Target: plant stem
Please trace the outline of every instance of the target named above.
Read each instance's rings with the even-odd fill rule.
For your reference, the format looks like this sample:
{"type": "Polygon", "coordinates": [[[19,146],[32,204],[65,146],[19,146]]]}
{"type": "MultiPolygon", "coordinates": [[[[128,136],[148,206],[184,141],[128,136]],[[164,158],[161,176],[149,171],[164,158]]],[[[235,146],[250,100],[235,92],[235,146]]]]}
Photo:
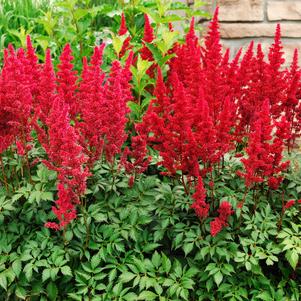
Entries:
{"type": "Polygon", "coordinates": [[[185,193],[187,194],[185,195],[189,195],[189,192],[185,183],[185,181],[183,173],[181,175],[182,184],[184,188],[185,193]]]}
{"type": "Polygon", "coordinates": [[[84,249],[84,253],[87,250],[90,238],[90,229],[89,225],[87,221],[86,202],[85,202],[82,200],[81,200],[80,205],[84,220],[84,224],[86,229],[86,235],[84,249]]]}
{"type": "Polygon", "coordinates": [[[3,160],[1,153],[0,155],[0,159],[1,169],[3,176],[3,181],[5,185],[6,192],[8,192],[8,187],[7,178],[5,172],[3,160]]]}

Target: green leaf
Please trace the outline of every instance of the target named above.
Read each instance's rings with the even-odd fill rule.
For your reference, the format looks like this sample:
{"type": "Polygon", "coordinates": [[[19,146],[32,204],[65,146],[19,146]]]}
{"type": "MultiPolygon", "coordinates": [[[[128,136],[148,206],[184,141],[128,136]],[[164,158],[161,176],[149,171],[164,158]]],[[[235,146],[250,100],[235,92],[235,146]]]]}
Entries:
{"type": "Polygon", "coordinates": [[[93,270],[97,268],[99,265],[101,261],[101,260],[98,254],[94,255],[91,259],[91,266],[93,270]]]}
{"type": "Polygon", "coordinates": [[[136,274],[129,272],[123,272],[119,277],[120,281],[123,282],[127,282],[131,281],[135,276],[136,278],[136,274]]]}
{"type": "Polygon", "coordinates": [[[164,254],[162,256],[162,266],[165,272],[168,273],[170,271],[171,267],[171,262],[168,257],[164,254]]]}
{"type": "Polygon", "coordinates": [[[267,291],[265,291],[257,295],[257,299],[263,300],[266,301],[272,301],[274,300],[271,296],[267,291]]]}
{"type": "Polygon", "coordinates": [[[293,269],[295,270],[299,259],[299,257],[298,253],[294,250],[288,250],[285,255],[286,258],[290,264],[293,269]]]}
{"type": "Polygon", "coordinates": [[[119,36],[121,35],[116,35],[112,34],[112,44],[115,51],[118,56],[121,50],[122,50],[123,44],[127,37],[127,35],[119,36]]]}
{"type": "Polygon", "coordinates": [[[89,12],[89,10],[87,9],[77,8],[74,14],[74,16],[77,21],[86,16],[89,12]]]}
{"type": "Polygon", "coordinates": [[[154,293],[150,291],[143,291],[143,293],[142,291],[138,297],[138,300],[147,300],[145,301],[151,300],[155,300],[157,298],[157,294],[154,293]]]}
{"type": "Polygon", "coordinates": [[[217,285],[218,286],[219,286],[223,279],[223,276],[221,272],[219,271],[215,274],[214,275],[214,280],[217,285]]]}
{"type": "Polygon", "coordinates": [[[42,273],[42,281],[44,282],[48,279],[50,278],[50,269],[44,269],[42,273]]]}
{"type": "Polygon", "coordinates": [[[49,298],[51,301],[55,301],[57,299],[58,291],[58,290],[54,282],[50,282],[47,286],[46,291],[47,289],[47,294],[49,298]]]}
{"type": "Polygon", "coordinates": [[[62,268],[61,266],[61,271],[63,275],[68,276],[72,276],[72,272],[70,267],[68,266],[63,266],[62,268]]]}
{"type": "Polygon", "coordinates": [[[18,258],[17,260],[13,262],[12,267],[13,272],[14,272],[17,277],[20,275],[22,267],[21,261],[18,258]]]}
{"type": "Polygon", "coordinates": [[[15,293],[17,297],[23,300],[27,299],[26,298],[26,291],[23,287],[19,287],[19,285],[16,289],[15,293]]]}
{"type": "Polygon", "coordinates": [[[26,278],[29,282],[31,280],[33,271],[33,267],[32,263],[28,263],[28,265],[27,263],[23,270],[25,273],[26,278]]]}
{"type": "Polygon", "coordinates": [[[3,289],[7,290],[7,279],[5,273],[6,272],[2,272],[0,275],[0,285],[3,289]]]}
{"type": "Polygon", "coordinates": [[[183,247],[183,249],[186,257],[192,250],[194,245],[194,242],[190,243],[186,243],[183,247]]]}
{"type": "Polygon", "coordinates": [[[156,250],[152,257],[152,262],[155,267],[159,267],[159,266],[161,262],[161,257],[160,255],[156,250]]]}
{"type": "Polygon", "coordinates": [[[136,301],[138,296],[134,293],[132,292],[130,292],[123,296],[123,300],[124,299],[127,301],[136,301]]]}

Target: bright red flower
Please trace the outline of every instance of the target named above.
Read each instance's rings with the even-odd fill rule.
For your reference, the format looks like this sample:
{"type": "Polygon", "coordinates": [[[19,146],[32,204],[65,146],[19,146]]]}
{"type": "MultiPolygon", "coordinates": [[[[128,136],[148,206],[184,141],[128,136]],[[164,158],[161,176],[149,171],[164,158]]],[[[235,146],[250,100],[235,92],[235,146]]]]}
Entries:
{"type": "Polygon", "coordinates": [[[223,228],[228,226],[228,219],[234,212],[232,209],[232,208],[231,204],[226,201],[225,201],[221,203],[219,209],[217,210],[219,214],[219,216],[212,221],[210,223],[210,228],[211,236],[216,236],[223,228]]]}
{"type": "Polygon", "coordinates": [[[215,237],[223,228],[222,221],[218,218],[216,218],[210,222],[210,233],[212,237],[215,237]]]}
{"type": "Polygon", "coordinates": [[[73,120],[78,112],[78,107],[76,95],[77,86],[76,81],[77,83],[77,72],[73,68],[72,60],[74,59],[71,48],[70,44],[66,44],[60,57],[60,63],[58,64],[57,81],[58,85],[57,89],[59,94],[63,101],[67,103],[70,109],[71,120],[72,118],[73,120]]]}
{"type": "MultiPolygon", "coordinates": [[[[58,172],[58,192],[58,199],[56,202],[56,207],[53,207],[53,211],[56,215],[60,223],[55,228],[63,228],[76,217],[76,211],[75,206],[80,202],[79,197],[85,192],[88,173],[84,165],[87,160],[83,153],[83,149],[78,142],[78,137],[74,129],[70,124],[68,105],[61,100],[58,96],[53,96],[52,105],[49,115],[45,120],[45,124],[48,129],[46,134],[39,136],[40,141],[48,156],[48,160],[43,161],[47,167],[58,172]]],[[[54,224],[46,224],[46,226],[51,226],[54,224]]],[[[39,132],[43,132],[42,127],[39,132]]]]}
{"type": "Polygon", "coordinates": [[[194,209],[196,214],[199,218],[201,220],[207,217],[209,212],[210,207],[209,204],[206,203],[206,191],[204,187],[202,178],[200,177],[198,177],[198,183],[196,187],[196,190],[193,196],[192,196],[195,201],[194,202],[191,206],[192,209],[194,209]]]}
{"type": "Polygon", "coordinates": [[[283,207],[283,212],[292,207],[293,205],[294,207],[295,201],[296,200],[291,200],[287,201],[287,202],[283,207]]]}
{"type": "MultiPolygon", "coordinates": [[[[128,33],[128,29],[127,29],[125,17],[124,13],[122,13],[121,18],[121,22],[120,27],[118,33],[119,36],[122,36],[127,34],[128,33]]],[[[125,54],[127,50],[131,49],[130,43],[131,39],[131,38],[129,35],[124,41],[122,47],[122,48],[119,54],[119,58],[122,58],[125,54]]]]}

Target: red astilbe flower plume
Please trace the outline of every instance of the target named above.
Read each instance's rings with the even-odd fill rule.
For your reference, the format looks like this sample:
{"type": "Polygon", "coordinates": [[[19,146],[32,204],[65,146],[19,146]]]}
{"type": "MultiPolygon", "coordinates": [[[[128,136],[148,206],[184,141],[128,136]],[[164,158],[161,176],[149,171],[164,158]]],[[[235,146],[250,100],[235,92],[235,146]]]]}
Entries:
{"type": "Polygon", "coordinates": [[[224,102],[222,110],[219,114],[218,119],[219,120],[217,124],[216,125],[216,132],[218,148],[219,153],[218,154],[219,158],[220,158],[225,155],[228,151],[234,148],[233,138],[231,133],[230,132],[232,127],[234,127],[235,123],[235,109],[234,104],[230,102],[230,98],[228,97],[227,96],[224,102]]]}
{"type": "Polygon", "coordinates": [[[255,183],[259,183],[264,181],[264,172],[270,168],[270,164],[267,162],[269,150],[269,142],[272,138],[271,134],[272,132],[272,127],[270,118],[270,114],[269,103],[267,99],[264,103],[262,110],[257,116],[257,120],[253,123],[249,137],[248,147],[247,147],[246,151],[248,155],[248,158],[242,158],[241,161],[244,165],[245,170],[244,174],[239,172],[239,175],[245,178],[245,182],[247,187],[251,187],[255,183]]]}
{"type": "Polygon", "coordinates": [[[239,77],[240,69],[239,62],[241,55],[242,51],[241,47],[233,59],[229,64],[229,67],[225,66],[223,69],[223,73],[224,81],[225,81],[228,92],[226,93],[225,97],[229,97],[234,99],[234,102],[237,102],[237,94],[239,90],[239,93],[241,88],[240,83],[239,77]]]}
{"type": "Polygon", "coordinates": [[[288,209],[295,205],[296,201],[294,200],[290,200],[288,201],[287,202],[283,207],[282,210],[284,212],[288,209]]]}
{"type": "Polygon", "coordinates": [[[29,34],[26,38],[26,46],[27,44],[26,55],[27,62],[26,71],[26,77],[29,79],[31,92],[33,98],[33,102],[36,104],[35,99],[38,93],[38,84],[40,77],[40,67],[38,63],[38,58],[33,47],[29,34]]]}
{"type": "Polygon", "coordinates": [[[127,29],[125,17],[124,13],[122,13],[121,18],[120,28],[119,29],[118,34],[121,36],[127,33],[128,30],[127,29]]]}
{"type": "Polygon", "coordinates": [[[58,67],[57,78],[58,88],[57,86],[58,93],[63,100],[63,101],[67,103],[70,108],[71,119],[74,119],[77,113],[77,101],[76,97],[77,83],[76,85],[77,77],[77,72],[73,68],[72,60],[74,59],[71,48],[70,44],[66,44],[60,56],[60,62],[57,67],[58,67]]]}
{"type": "Polygon", "coordinates": [[[286,170],[289,167],[290,161],[282,162],[283,157],[283,153],[286,142],[290,140],[290,123],[286,120],[285,116],[281,116],[283,117],[278,121],[274,122],[274,126],[276,127],[276,130],[273,141],[270,145],[269,156],[271,164],[271,168],[266,172],[265,176],[268,177],[268,184],[271,189],[277,189],[281,183],[283,179],[282,172],[286,170]]]}
{"type": "MultiPolygon", "coordinates": [[[[119,36],[123,36],[127,34],[128,32],[127,26],[126,25],[126,21],[124,13],[122,13],[121,18],[121,22],[120,27],[118,33],[119,36]]],[[[125,55],[126,51],[132,48],[130,44],[131,38],[129,35],[124,41],[122,47],[122,48],[119,54],[119,58],[121,58],[125,55]]]]}
{"type": "Polygon", "coordinates": [[[198,148],[197,152],[198,156],[203,162],[204,168],[202,171],[202,175],[205,175],[210,169],[212,164],[217,162],[219,157],[217,154],[218,145],[217,144],[217,134],[216,129],[214,126],[212,118],[209,113],[209,107],[207,101],[202,97],[201,97],[197,106],[198,110],[198,114],[194,115],[195,120],[194,121],[194,137],[198,148]]]}
{"type": "Polygon", "coordinates": [[[146,42],[151,43],[154,39],[154,31],[150,23],[150,22],[149,18],[147,14],[144,14],[144,18],[145,22],[144,27],[144,32],[143,41],[146,42]]]}
{"type": "Polygon", "coordinates": [[[271,188],[276,189],[282,181],[281,172],[285,170],[288,166],[289,162],[281,162],[282,158],[282,153],[284,145],[284,141],[288,136],[288,124],[284,118],[278,123],[274,124],[270,116],[270,108],[268,100],[266,100],[263,105],[261,111],[257,115],[257,120],[252,124],[247,150],[248,158],[242,158],[241,160],[244,165],[245,172],[239,172],[239,175],[245,178],[246,186],[250,187],[256,183],[261,183],[268,179],[268,183],[271,188]],[[275,125],[277,128],[274,139],[272,139],[272,132],[275,125]]]}
{"type": "Polygon", "coordinates": [[[151,160],[151,157],[147,155],[147,146],[145,138],[139,135],[137,136],[133,136],[131,139],[131,143],[130,147],[126,147],[122,153],[121,164],[124,166],[127,173],[132,175],[129,182],[129,187],[133,186],[136,175],[142,173],[147,169],[149,164],[151,160]]]}
{"type": "Polygon", "coordinates": [[[32,127],[33,121],[31,112],[33,108],[32,103],[31,87],[26,78],[26,60],[23,49],[20,49],[17,54],[11,44],[9,45],[8,50],[5,50],[4,57],[4,65],[1,73],[0,98],[1,109],[0,113],[1,119],[0,133],[1,139],[1,151],[4,151],[12,143],[14,139],[25,148],[27,142],[31,140],[30,135],[32,127]]]}
{"type": "Polygon", "coordinates": [[[218,8],[216,8],[213,18],[209,25],[209,29],[208,33],[205,38],[205,46],[203,49],[203,57],[204,87],[205,99],[207,100],[209,107],[211,116],[212,116],[214,123],[217,121],[217,117],[222,109],[223,104],[225,97],[225,82],[223,78],[224,69],[228,65],[223,64],[222,57],[219,28],[218,21],[218,8]]]}
{"type": "Polygon", "coordinates": [[[105,84],[104,89],[104,98],[105,116],[104,122],[105,130],[104,135],[105,143],[105,147],[104,147],[107,160],[111,163],[114,161],[116,155],[121,153],[121,148],[125,141],[127,137],[127,135],[125,131],[125,127],[127,122],[127,118],[126,116],[129,111],[127,107],[127,103],[130,92],[130,84],[126,88],[125,75],[129,73],[123,69],[121,65],[118,61],[113,61],[110,74],[105,84]]]}
{"type": "Polygon", "coordinates": [[[210,228],[211,236],[216,236],[223,228],[228,226],[228,219],[234,212],[230,203],[226,201],[225,201],[221,203],[219,209],[217,210],[219,214],[219,216],[212,221],[210,223],[210,228]]]}
{"type": "MultiPolygon", "coordinates": [[[[154,31],[152,27],[151,26],[149,18],[147,14],[145,14],[144,17],[145,22],[144,27],[144,35],[142,39],[142,41],[147,43],[151,43],[154,39],[154,31]]],[[[144,60],[153,61],[153,56],[151,52],[143,42],[143,47],[140,50],[140,54],[142,59],[144,60]]]]}
{"type": "MultiPolygon", "coordinates": [[[[144,18],[145,22],[144,27],[144,35],[142,39],[143,47],[139,50],[142,59],[145,60],[152,62],[154,61],[153,55],[151,51],[148,48],[145,43],[149,43],[153,42],[154,38],[154,31],[150,23],[150,22],[149,18],[147,14],[144,14],[144,18]]],[[[147,74],[151,77],[154,77],[154,71],[156,68],[156,64],[154,64],[147,70],[147,74]]]]}
{"type": "Polygon", "coordinates": [[[271,112],[273,117],[276,118],[280,116],[281,112],[281,103],[285,100],[286,96],[285,94],[286,90],[286,83],[284,79],[285,73],[283,70],[281,70],[285,60],[283,57],[284,52],[282,51],[283,47],[281,41],[281,33],[280,24],[277,24],[275,35],[274,42],[270,48],[268,56],[269,62],[267,70],[268,74],[268,79],[266,85],[266,93],[265,97],[269,99],[271,106],[271,112]]]}
{"type": "Polygon", "coordinates": [[[157,97],[151,103],[143,119],[143,122],[137,126],[139,133],[145,134],[148,138],[149,144],[159,151],[162,160],[159,164],[164,166],[167,171],[166,174],[174,175],[178,169],[185,174],[191,174],[198,175],[198,169],[195,154],[191,150],[193,146],[192,134],[190,126],[192,116],[188,109],[187,103],[188,101],[183,85],[179,80],[176,73],[169,75],[170,87],[166,87],[163,81],[161,70],[158,68],[158,76],[154,94],[157,97]],[[150,132],[153,135],[149,136],[150,132]]]}
{"type": "Polygon", "coordinates": [[[296,138],[300,136],[301,127],[300,124],[300,120],[298,120],[300,105],[298,107],[299,101],[298,97],[297,99],[298,88],[300,81],[301,75],[301,71],[298,65],[298,51],[296,48],[294,52],[293,60],[289,69],[286,73],[287,93],[287,97],[281,104],[281,110],[286,118],[286,119],[290,124],[290,138],[288,142],[288,149],[294,146],[294,141],[295,143],[296,138]]]}
{"type": "Polygon", "coordinates": [[[207,217],[209,212],[210,207],[209,204],[206,203],[206,191],[204,187],[202,178],[200,177],[198,177],[198,181],[194,195],[192,196],[195,201],[194,202],[191,206],[192,209],[194,209],[196,214],[199,218],[201,220],[207,217]]]}
{"type": "Polygon", "coordinates": [[[56,207],[51,208],[59,220],[59,224],[47,222],[45,226],[55,229],[61,229],[65,227],[76,217],[75,205],[80,202],[79,197],[85,192],[88,173],[84,166],[86,162],[86,158],[83,153],[83,149],[78,142],[78,137],[74,129],[70,124],[68,105],[57,96],[53,96],[52,105],[49,115],[46,120],[46,125],[48,129],[48,135],[39,136],[40,141],[48,156],[48,160],[44,160],[43,163],[49,168],[57,171],[59,184],[58,185],[59,197],[56,203],[56,207]]]}
{"type": "Polygon", "coordinates": [[[192,18],[189,31],[186,36],[185,44],[176,46],[174,50],[176,57],[172,59],[169,63],[171,71],[169,72],[176,72],[179,79],[183,84],[186,90],[191,96],[191,102],[193,107],[202,93],[203,88],[200,84],[203,80],[202,76],[201,63],[201,48],[199,44],[198,39],[195,33],[194,26],[194,18],[192,18]]]}
{"type": "Polygon", "coordinates": [[[40,119],[44,124],[51,109],[52,105],[53,96],[56,92],[55,74],[54,71],[52,62],[51,57],[50,49],[47,49],[46,53],[45,62],[42,67],[41,72],[40,79],[38,85],[38,93],[37,100],[35,106],[35,112],[39,119],[40,119]]]}
{"type": "Polygon", "coordinates": [[[89,66],[85,57],[83,60],[83,68],[81,77],[82,79],[79,86],[79,92],[78,96],[79,100],[79,105],[80,121],[76,123],[76,127],[80,133],[80,138],[81,144],[84,149],[84,151],[88,158],[88,165],[91,169],[96,160],[100,159],[103,152],[104,141],[103,141],[105,130],[106,132],[104,121],[105,115],[104,102],[104,95],[103,82],[105,76],[101,69],[104,45],[94,48],[94,52],[91,58],[91,65],[89,66]]]}
{"type": "Polygon", "coordinates": [[[254,41],[251,41],[246,52],[245,53],[238,68],[237,75],[237,81],[234,92],[234,96],[236,100],[237,106],[237,115],[238,123],[235,129],[235,135],[237,142],[241,142],[247,130],[246,128],[249,120],[245,120],[245,115],[249,113],[245,113],[245,107],[247,102],[250,84],[252,81],[253,73],[254,53],[253,48],[254,50],[254,41]]]}
{"type": "Polygon", "coordinates": [[[267,72],[268,64],[264,60],[264,55],[261,44],[258,44],[256,57],[251,60],[251,65],[248,66],[250,69],[246,75],[248,80],[244,81],[246,86],[242,88],[242,92],[240,96],[238,102],[239,119],[239,128],[241,132],[240,135],[244,135],[244,133],[248,133],[253,122],[256,118],[256,112],[261,108],[263,103],[267,97],[266,96],[268,79],[267,72]]]}

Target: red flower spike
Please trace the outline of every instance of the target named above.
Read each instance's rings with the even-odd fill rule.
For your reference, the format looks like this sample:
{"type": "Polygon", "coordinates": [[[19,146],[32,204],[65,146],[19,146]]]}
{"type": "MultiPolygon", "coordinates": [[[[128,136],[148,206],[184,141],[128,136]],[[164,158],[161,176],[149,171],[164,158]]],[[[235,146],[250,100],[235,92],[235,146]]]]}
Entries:
{"type": "Polygon", "coordinates": [[[75,124],[80,134],[80,142],[88,159],[87,165],[92,168],[94,164],[101,156],[103,152],[104,142],[104,136],[106,131],[105,124],[106,114],[104,105],[105,101],[103,83],[105,76],[100,67],[102,63],[102,58],[103,46],[95,47],[93,55],[91,59],[91,66],[88,65],[86,57],[83,60],[82,81],[80,81],[78,99],[79,97],[79,110],[82,121],[75,124]]]}
{"type": "Polygon", "coordinates": [[[70,107],[70,111],[71,119],[74,119],[77,113],[77,105],[78,107],[76,95],[77,86],[76,81],[77,83],[77,72],[73,68],[72,60],[74,59],[70,45],[71,44],[66,44],[60,57],[60,62],[57,67],[58,67],[57,78],[58,87],[57,89],[59,94],[63,101],[67,103],[70,107]]]}
{"type": "MultiPolygon", "coordinates": [[[[132,48],[130,44],[131,38],[130,36],[126,38],[123,43],[122,48],[119,54],[119,58],[122,58],[125,54],[126,52],[132,48]]],[[[122,36],[126,34],[128,31],[127,27],[126,26],[126,22],[124,13],[122,13],[121,20],[121,24],[118,33],[118,35],[122,36]]]]}
{"type": "Polygon", "coordinates": [[[212,237],[215,237],[223,228],[222,222],[219,218],[215,218],[214,220],[210,222],[210,233],[212,237]]]}
{"type": "Polygon", "coordinates": [[[129,90],[131,86],[124,82],[127,80],[124,76],[125,72],[118,61],[113,61],[112,66],[109,78],[108,78],[104,87],[104,104],[105,112],[104,127],[105,147],[104,147],[107,160],[111,163],[113,162],[116,155],[121,153],[121,148],[127,137],[125,130],[125,126],[127,121],[126,114],[128,113],[128,109],[126,103],[130,94],[129,90]]]}
{"type": "Polygon", "coordinates": [[[120,29],[119,27],[118,35],[122,36],[122,35],[126,34],[128,30],[126,24],[125,16],[124,13],[122,13],[121,18],[120,29]]]}
{"type": "Polygon", "coordinates": [[[295,205],[295,200],[289,200],[283,207],[283,212],[284,212],[288,209],[295,205]]]}
{"type": "Polygon", "coordinates": [[[134,136],[131,140],[131,144],[130,148],[126,147],[122,155],[121,163],[125,168],[126,172],[129,174],[134,174],[133,178],[134,180],[136,174],[140,174],[144,172],[148,167],[149,164],[151,160],[151,157],[147,156],[147,151],[146,142],[143,136],[134,136]]]}
{"type": "Polygon", "coordinates": [[[44,124],[51,109],[52,105],[51,101],[53,100],[53,95],[55,94],[56,86],[55,79],[55,75],[52,63],[50,49],[47,49],[46,52],[45,62],[43,66],[42,65],[42,70],[40,80],[38,86],[38,91],[37,104],[37,108],[36,112],[40,120],[41,120],[44,124]]]}
{"type": "Polygon", "coordinates": [[[295,142],[296,138],[300,137],[301,131],[300,120],[301,122],[301,116],[300,112],[301,104],[299,104],[299,97],[298,92],[301,76],[301,71],[298,65],[298,51],[296,48],[294,52],[293,60],[290,67],[286,72],[287,92],[287,97],[281,104],[281,110],[286,118],[286,119],[290,124],[290,137],[287,143],[289,151],[293,147],[295,142]]]}
{"type": "Polygon", "coordinates": [[[204,187],[202,178],[200,177],[198,177],[198,183],[196,187],[196,190],[193,196],[192,196],[195,201],[194,202],[191,206],[192,209],[194,209],[196,214],[199,218],[201,220],[207,217],[209,212],[210,207],[209,204],[206,203],[206,191],[204,187]]]}
{"type": "Polygon", "coordinates": [[[35,99],[38,93],[38,82],[40,78],[40,69],[38,63],[38,58],[32,45],[31,40],[29,35],[27,35],[26,40],[27,49],[26,49],[27,69],[26,73],[27,73],[31,87],[31,91],[33,98],[34,103],[35,99]]]}
{"type": "MultiPolygon", "coordinates": [[[[146,43],[151,43],[154,39],[154,33],[153,29],[150,24],[149,18],[147,14],[145,14],[144,17],[145,21],[144,30],[144,35],[142,39],[143,45],[143,47],[139,50],[142,59],[145,60],[152,62],[154,61],[153,55],[152,53],[145,44],[146,43]]],[[[147,74],[152,78],[154,77],[154,72],[156,68],[156,66],[158,65],[154,64],[147,70],[147,74]]]]}
{"type": "Polygon", "coordinates": [[[242,158],[241,160],[245,168],[245,172],[239,172],[239,175],[245,178],[246,186],[250,187],[256,183],[260,183],[266,180],[272,189],[277,189],[282,180],[281,173],[287,169],[289,162],[282,162],[282,154],[284,147],[284,142],[288,137],[289,126],[284,117],[278,122],[275,122],[271,119],[269,102],[266,100],[263,105],[261,111],[256,116],[256,120],[252,125],[247,150],[248,158],[242,158]],[[276,132],[274,138],[272,138],[272,132],[276,127],[276,132]]]}
{"type": "Polygon", "coordinates": [[[18,141],[20,148],[27,150],[26,143],[31,140],[30,134],[32,129],[33,119],[32,120],[33,103],[31,91],[32,87],[28,77],[28,66],[29,64],[23,49],[19,49],[16,53],[12,45],[9,45],[8,49],[4,51],[4,65],[1,72],[0,79],[0,102],[1,106],[0,113],[1,120],[0,125],[0,136],[1,140],[0,147],[1,152],[8,148],[14,141],[18,141]]]}
{"type": "Polygon", "coordinates": [[[48,128],[48,134],[43,136],[48,138],[41,142],[48,156],[48,161],[45,162],[47,167],[58,172],[58,198],[55,205],[52,209],[59,222],[56,227],[54,223],[48,223],[45,225],[54,229],[64,229],[76,216],[76,205],[80,202],[79,197],[84,194],[86,187],[86,181],[88,173],[84,166],[87,160],[83,153],[83,149],[78,142],[78,137],[74,128],[70,125],[70,121],[68,109],[68,105],[61,100],[58,96],[53,96],[52,105],[49,115],[46,120],[46,124],[48,128]]]}
{"type": "Polygon", "coordinates": [[[268,97],[270,101],[271,105],[271,112],[274,118],[278,118],[281,113],[281,105],[286,97],[285,93],[286,89],[286,84],[284,79],[285,73],[281,70],[285,60],[283,57],[284,52],[283,51],[283,47],[281,41],[281,35],[280,24],[277,24],[275,35],[274,42],[270,49],[268,56],[269,60],[268,69],[268,75],[269,79],[268,79],[266,88],[267,92],[266,97],[268,97]]]}
{"type": "Polygon", "coordinates": [[[219,216],[212,221],[210,223],[210,232],[213,237],[217,235],[223,228],[228,226],[228,219],[234,212],[230,203],[225,201],[221,203],[219,209],[217,210],[219,214],[219,216]]]}
{"type": "Polygon", "coordinates": [[[209,30],[205,38],[205,46],[203,49],[203,63],[204,81],[204,89],[205,99],[207,100],[212,118],[214,123],[216,124],[218,115],[222,108],[225,96],[224,90],[225,86],[225,80],[223,74],[225,71],[226,66],[222,64],[222,47],[220,41],[220,37],[218,19],[218,7],[215,12],[212,20],[209,25],[209,30]]]}
{"type": "Polygon", "coordinates": [[[144,35],[142,39],[144,42],[151,43],[154,39],[154,31],[150,23],[150,22],[149,18],[147,14],[144,14],[144,18],[145,22],[144,27],[144,35]]]}

